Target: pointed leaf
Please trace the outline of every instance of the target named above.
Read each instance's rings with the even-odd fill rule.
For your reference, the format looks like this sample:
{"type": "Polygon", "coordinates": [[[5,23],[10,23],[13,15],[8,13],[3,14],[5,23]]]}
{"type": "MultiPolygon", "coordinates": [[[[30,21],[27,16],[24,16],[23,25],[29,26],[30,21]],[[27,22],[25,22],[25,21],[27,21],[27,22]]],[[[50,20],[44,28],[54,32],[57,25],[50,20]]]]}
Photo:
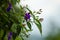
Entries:
{"type": "Polygon", "coordinates": [[[41,34],[42,34],[42,27],[40,22],[38,22],[40,21],[36,19],[35,21],[34,21],[38,28],[41,34]]]}
{"type": "Polygon", "coordinates": [[[27,25],[30,30],[31,30],[31,25],[28,21],[27,24],[27,25]]]}

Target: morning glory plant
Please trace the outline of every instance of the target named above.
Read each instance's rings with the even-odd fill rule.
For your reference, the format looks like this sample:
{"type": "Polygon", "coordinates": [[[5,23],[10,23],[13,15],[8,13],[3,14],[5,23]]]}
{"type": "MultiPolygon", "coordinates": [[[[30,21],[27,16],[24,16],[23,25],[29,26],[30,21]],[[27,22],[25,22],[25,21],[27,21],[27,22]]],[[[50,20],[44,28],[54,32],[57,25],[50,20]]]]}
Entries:
{"type": "Polygon", "coordinates": [[[32,26],[33,24],[31,23],[35,23],[41,35],[42,35],[42,27],[41,22],[43,19],[44,18],[39,18],[33,14],[39,14],[40,15],[42,11],[41,10],[40,8],[39,12],[35,12],[37,11],[33,12],[27,7],[25,7],[20,4],[19,4],[21,0],[0,0],[0,40],[25,40],[25,38],[28,38],[30,34],[29,33],[29,32],[34,30],[32,30],[32,26]],[[19,7],[17,5],[18,3],[19,7]],[[31,20],[31,18],[32,18],[32,19],[31,20]],[[33,21],[32,22],[32,20],[33,20],[33,21]]]}

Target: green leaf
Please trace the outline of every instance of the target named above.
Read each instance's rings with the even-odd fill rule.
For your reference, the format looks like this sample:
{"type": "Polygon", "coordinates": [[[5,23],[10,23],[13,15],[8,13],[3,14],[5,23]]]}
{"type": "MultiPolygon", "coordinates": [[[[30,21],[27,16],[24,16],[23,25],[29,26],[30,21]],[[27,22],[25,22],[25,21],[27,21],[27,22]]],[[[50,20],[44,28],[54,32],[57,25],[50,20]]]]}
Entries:
{"type": "Polygon", "coordinates": [[[15,40],[21,40],[23,39],[19,36],[17,36],[15,40]]]}
{"type": "Polygon", "coordinates": [[[10,1],[14,4],[12,5],[16,4],[17,0],[12,0],[10,1]]]}
{"type": "Polygon", "coordinates": [[[0,40],[3,35],[4,33],[4,30],[0,29],[0,40]]]}
{"type": "Polygon", "coordinates": [[[35,19],[35,21],[34,21],[38,28],[41,34],[42,34],[42,27],[40,22],[38,21],[40,20],[35,19]]]}
{"type": "Polygon", "coordinates": [[[12,32],[16,33],[17,24],[15,23],[13,23],[11,28],[12,32]]]}
{"type": "Polygon", "coordinates": [[[18,4],[20,1],[21,0],[17,0],[18,4]]]}
{"type": "Polygon", "coordinates": [[[30,30],[31,30],[31,26],[30,22],[27,22],[27,25],[30,30]]]}
{"type": "Polygon", "coordinates": [[[27,33],[28,31],[29,30],[25,27],[22,27],[26,30],[27,33]]]}
{"type": "Polygon", "coordinates": [[[18,24],[16,31],[17,29],[17,35],[19,35],[21,31],[21,28],[23,28],[19,25],[18,24]]]}
{"type": "Polygon", "coordinates": [[[32,11],[28,8],[27,9],[32,15],[32,11]]]}

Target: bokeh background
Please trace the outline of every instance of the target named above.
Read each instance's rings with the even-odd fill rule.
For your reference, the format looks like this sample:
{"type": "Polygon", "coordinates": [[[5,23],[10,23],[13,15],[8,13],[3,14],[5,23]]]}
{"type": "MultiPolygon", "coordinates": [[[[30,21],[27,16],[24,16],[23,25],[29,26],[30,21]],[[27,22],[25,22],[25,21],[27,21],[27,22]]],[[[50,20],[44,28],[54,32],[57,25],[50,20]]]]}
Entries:
{"type": "Polygon", "coordinates": [[[43,12],[39,15],[39,17],[44,19],[42,23],[41,21],[42,27],[42,36],[41,38],[41,34],[40,34],[38,29],[37,29],[36,25],[33,25],[32,27],[33,31],[29,33],[32,35],[28,36],[30,37],[25,40],[60,40],[60,0],[21,0],[20,4],[22,4],[24,6],[27,4],[32,11],[39,11],[37,10],[42,9],[43,12]]]}

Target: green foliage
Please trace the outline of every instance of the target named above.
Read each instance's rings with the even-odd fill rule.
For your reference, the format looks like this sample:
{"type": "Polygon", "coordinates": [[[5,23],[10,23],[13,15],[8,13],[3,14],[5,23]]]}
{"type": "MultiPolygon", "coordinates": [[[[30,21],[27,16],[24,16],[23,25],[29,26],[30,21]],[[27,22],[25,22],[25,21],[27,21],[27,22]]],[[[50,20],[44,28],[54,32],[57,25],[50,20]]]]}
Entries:
{"type": "Polygon", "coordinates": [[[40,20],[35,19],[35,21],[34,21],[38,28],[42,36],[42,27],[40,22],[38,21],[40,20]]]}
{"type": "Polygon", "coordinates": [[[17,36],[15,40],[22,40],[22,38],[18,36],[18,38],[17,36]]]}
{"type": "Polygon", "coordinates": [[[30,22],[27,22],[28,27],[31,31],[31,26],[30,22]]]}
{"type": "Polygon", "coordinates": [[[22,7],[22,5],[19,5],[19,7],[16,5],[18,3],[19,4],[20,0],[0,0],[0,40],[8,40],[8,34],[10,32],[14,33],[12,34],[12,37],[11,40],[23,40],[24,39],[24,37],[28,37],[28,32],[31,31],[32,28],[31,22],[30,22],[31,20],[30,21],[27,21],[24,19],[24,16],[26,12],[26,9],[28,10],[31,16],[33,18],[34,22],[36,24],[41,34],[42,34],[42,27],[40,21],[35,18],[35,16],[32,12],[27,6],[26,9],[24,7],[22,7]],[[23,23],[25,22],[25,24],[27,24],[27,25],[29,29],[26,28],[26,26],[23,26],[23,23]],[[7,11],[7,7],[9,11],[7,11]],[[10,3],[9,5],[8,3],[10,3]],[[11,6],[12,6],[12,7],[11,6]],[[10,8],[11,7],[11,8],[10,8]],[[19,36],[20,35],[20,36],[19,36]]]}

